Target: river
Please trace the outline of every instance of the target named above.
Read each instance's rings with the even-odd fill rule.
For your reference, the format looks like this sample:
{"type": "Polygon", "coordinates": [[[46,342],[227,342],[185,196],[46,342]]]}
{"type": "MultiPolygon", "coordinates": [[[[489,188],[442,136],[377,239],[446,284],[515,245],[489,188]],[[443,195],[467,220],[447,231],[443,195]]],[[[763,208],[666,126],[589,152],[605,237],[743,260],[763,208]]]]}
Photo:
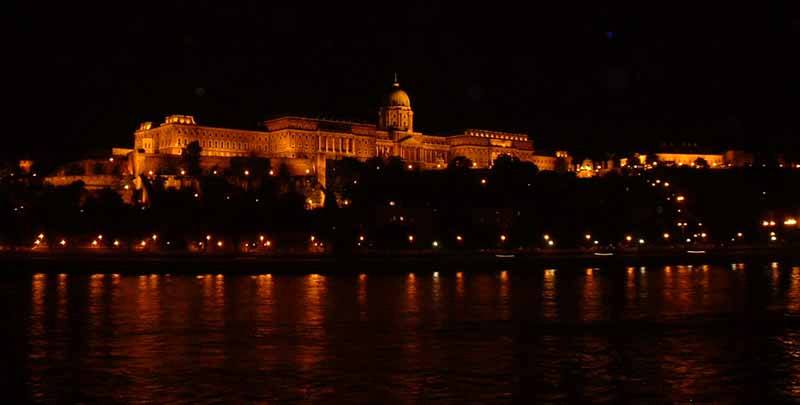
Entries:
{"type": "Polygon", "coordinates": [[[790,402],[800,399],[800,266],[796,263],[758,262],[687,266],[679,265],[540,268],[452,269],[413,268],[413,272],[292,274],[284,272],[249,274],[95,274],[12,271],[0,278],[0,293],[4,323],[0,353],[5,359],[3,391],[8,402],[168,403],[251,402],[263,401],[376,403],[453,402],[580,402],[695,403],[790,402]]]}

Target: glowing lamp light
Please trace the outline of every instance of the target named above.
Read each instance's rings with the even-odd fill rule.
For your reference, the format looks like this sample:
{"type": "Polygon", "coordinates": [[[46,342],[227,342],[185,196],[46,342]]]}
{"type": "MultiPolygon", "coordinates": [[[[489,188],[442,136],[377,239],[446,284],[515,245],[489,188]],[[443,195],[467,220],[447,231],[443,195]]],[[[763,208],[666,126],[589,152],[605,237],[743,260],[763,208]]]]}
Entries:
{"type": "Polygon", "coordinates": [[[156,234],[153,234],[151,237],[154,241],[158,239],[156,238],[158,238],[156,234]]]}
{"type": "Polygon", "coordinates": [[[144,240],[143,239],[140,243],[140,246],[145,247],[147,242],[144,240]]]}
{"type": "Polygon", "coordinates": [[[763,221],[762,222],[762,226],[765,227],[769,226],[769,221],[765,220],[763,221]]]}
{"type": "Polygon", "coordinates": [[[185,170],[181,169],[180,172],[181,175],[185,175],[186,174],[185,170]]]}
{"type": "Polygon", "coordinates": [[[413,165],[409,164],[407,167],[409,170],[413,169],[413,165]]]}
{"type": "Polygon", "coordinates": [[[361,235],[360,237],[359,235],[359,241],[363,241],[365,240],[365,236],[361,235]]]}
{"type": "Polygon", "coordinates": [[[65,246],[67,244],[66,240],[62,239],[59,243],[61,246],[65,246]]]}
{"type": "Polygon", "coordinates": [[[707,236],[708,235],[704,232],[699,235],[703,238],[706,238],[707,236]]]}
{"type": "Polygon", "coordinates": [[[550,240],[550,236],[548,234],[544,234],[543,237],[543,238],[545,241],[550,240]]]}
{"type": "Polygon", "coordinates": [[[310,236],[310,241],[313,241],[311,242],[315,241],[315,236],[313,235],[310,236]]]}
{"type": "Polygon", "coordinates": [[[306,169],[305,172],[307,174],[311,173],[310,172],[310,169],[306,169]]]}
{"type": "Polygon", "coordinates": [[[209,241],[212,239],[212,236],[210,235],[206,235],[206,240],[210,240],[209,241]]]}
{"type": "Polygon", "coordinates": [[[38,245],[42,242],[38,239],[37,239],[34,241],[34,245],[38,245]]]}
{"type": "Polygon", "coordinates": [[[770,237],[770,240],[773,241],[777,241],[777,236],[774,236],[774,235],[770,237]]]}
{"type": "Polygon", "coordinates": [[[437,241],[433,241],[432,244],[433,247],[436,248],[439,246],[439,242],[437,241]]]}
{"type": "Polygon", "coordinates": [[[194,193],[194,195],[192,195],[196,198],[199,198],[199,193],[194,193]]]}
{"type": "Polygon", "coordinates": [[[389,206],[395,206],[396,203],[393,201],[389,201],[389,206]]]}
{"type": "Polygon", "coordinates": [[[272,241],[267,240],[269,241],[266,241],[265,245],[268,247],[270,247],[272,243],[270,242],[272,241]]]}
{"type": "Polygon", "coordinates": [[[504,241],[508,240],[507,239],[506,235],[500,235],[500,240],[504,242],[504,241]]]}
{"type": "Polygon", "coordinates": [[[632,236],[630,235],[626,235],[625,238],[626,241],[630,242],[632,240],[632,236]]]}
{"type": "Polygon", "coordinates": [[[554,246],[554,241],[552,240],[548,240],[548,243],[547,241],[548,246],[552,246],[550,247],[554,246]]]}
{"type": "Polygon", "coordinates": [[[45,235],[42,233],[41,233],[38,235],[38,239],[44,239],[45,235]]]}
{"type": "Polygon", "coordinates": [[[638,243],[642,245],[645,244],[645,240],[644,239],[640,239],[639,238],[638,243]]]}
{"type": "Polygon", "coordinates": [[[794,226],[797,224],[797,220],[794,218],[788,218],[784,220],[784,225],[789,226],[794,226]]]}
{"type": "Polygon", "coordinates": [[[735,235],[739,238],[742,238],[743,237],[743,233],[741,232],[739,232],[735,235]]]}
{"type": "Polygon", "coordinates": [[[269,173],[270,176],[273,176],[274,175],[274,171],[272,170],[270,170],[269,173]]]}
{"type": "Polygon", "coordinates": [[[463,241],[463,237],[461,235],[457,235],[456,238],[456,240],[460,242],[463,241]]]}
{"type": "Polygon", "coordinates": [[[265,238],[262,234],[261,236],[260,234],[259,239],[262,243],[263,242],[265,238]]]}
{"type": "Polygon", "coordinates": [[[108,162],[113,162],[114,160],[113,156],[112,158],[111,156],[108,160],[110,161],[108,162]]]}
{"type": "Polygon", "coordinates": [[[103,239],[103,235],[101,234],[100,233],[97,237],[97,239],[101,240],[103,239]]]}
{"type": "Polygon", "coordinates": [[[113,243],[114,246],[119,246],[120,244],[121,243],[117,240],[116,239],[113,243]]]}
{"type": "Polygon", "coordinates": [[[151,170],[147,172],[149,173],[148,174],[151,176],[153,176],[154,172],[151,170]]]}
{"type": "Polygon", "coordinates": [[[92,246],[96,246],[98,245],[98,241],[97,240],[93,240],[91,244],[92,246]]]}
{"type": "Polygon", "coordinates": [[[663,236],[664,239],[668,239],[670,238],[670,234],[668,233],[664,233],[663,236]]]}
{"type": "Polygon", "coordinates": [[[676,201],[681,202],[685,200],[685,197],[681,195],[677,195],[679,196],[676,196],[676,201]]]}
{"type": "Polygon", "coordinates": [[[487,181],[484,177],[484,179],[481,179],[481,184],[485,185],[486,183],[487,185],[487,181]]]}
{"type": "Polygon", "coordinates": [[[409,235],[408,237],[408,241],[411,243],[413,243],[414,239],[414,236],[413,235],[409,235]]]}
{"type": "Polygon", "coordinates": [[[217,244],[218,247],[222,247],[223,246],[223,242],[222,241],[218,241],[217,244]]]}
{"type": "Polygon", "coordinates": [[[129,190],[130,188],[131,187],[127,184],[125,184],[124,187],[125,190],[129,190]]]}
{"type": "Polygon", "coordinates": [[[244,174],[245,176],[249,176],[250,174],[249,170],[244,170],[244,174]]]}

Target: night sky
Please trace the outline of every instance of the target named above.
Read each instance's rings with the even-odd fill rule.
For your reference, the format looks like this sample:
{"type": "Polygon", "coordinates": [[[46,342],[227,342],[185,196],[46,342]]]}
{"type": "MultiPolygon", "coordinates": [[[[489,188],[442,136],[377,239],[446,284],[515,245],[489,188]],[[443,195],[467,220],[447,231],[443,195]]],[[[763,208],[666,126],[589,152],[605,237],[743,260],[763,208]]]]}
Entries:
{"type": "Polygon", "coordinates": [[[396,70],[402,86],[409,92],[415,113],[415,128],[427,133],[450,134],[469,127],[528,132],[538,148],[565,148],[580,155],[653,149],[663,142],[695,142],[701,147],[787,148],[798,145],[800,125],[797,118],[800,65],[800,13],[796,7],[749,8],[681,6],[674,2],[614,8],[584,8],[576,3],[559,10],[548,6],[469,6],[431,2],[373,2],[371,6],[346,6],[334,1],[322,3],[253,1],[247,2],[162,1],[156,2],[53,3],[19,2],[10,7],[4,29],[7,106],[3,158],[26,155],[38,159],[70,160],[116,146],[130,147],[133,131],[140,121],[162,121],[165,115],[176,113],[194,114],[200,124],[255,129],[261,120],[285,113],[374,122],[377,108],[396,70]]]}

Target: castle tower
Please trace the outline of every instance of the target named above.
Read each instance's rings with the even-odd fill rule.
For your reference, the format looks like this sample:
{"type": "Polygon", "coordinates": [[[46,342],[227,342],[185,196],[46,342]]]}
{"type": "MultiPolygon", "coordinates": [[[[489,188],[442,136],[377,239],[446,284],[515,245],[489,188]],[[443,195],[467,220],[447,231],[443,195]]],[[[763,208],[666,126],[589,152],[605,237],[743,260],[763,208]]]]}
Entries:
{"type": "Polygon", "coordinates": [[[409,96],[400,86],[395,75],[395,79],[392,85],[392,88],[385,100],[384,105],[379,108],[378,128],[385,130],[405,131],[409,132],[413,131],[413,112],[411,108],[409,96]]]}

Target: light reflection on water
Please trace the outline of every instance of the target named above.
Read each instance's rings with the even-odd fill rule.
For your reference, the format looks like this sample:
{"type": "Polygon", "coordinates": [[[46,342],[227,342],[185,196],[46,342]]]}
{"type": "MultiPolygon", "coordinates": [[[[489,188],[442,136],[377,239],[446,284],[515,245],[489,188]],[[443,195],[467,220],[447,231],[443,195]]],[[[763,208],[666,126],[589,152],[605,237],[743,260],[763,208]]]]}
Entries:
{"type": "Polygon", "coordinates": [[[800,267],[782,263],[753,264],[735,263],[727,265],[684,265],[607,268],[511,269],[483,272],[414,269],[414,273],[336,274],[184,275],[36,274],[20,279],[0,279],[5,290],[21,292],[4,296],[6,308],[18,308],[23,316],[10,318],[7,328],[25,339],[12,353],[10,363],[23,371],[18,399],[42,402],[192,402],[286,400],[290,401],[405,402],[440,400],[475,402],[526,400],[567,402],[735,402],[762,399],[790,401],[800,394],[800,267]]]}

